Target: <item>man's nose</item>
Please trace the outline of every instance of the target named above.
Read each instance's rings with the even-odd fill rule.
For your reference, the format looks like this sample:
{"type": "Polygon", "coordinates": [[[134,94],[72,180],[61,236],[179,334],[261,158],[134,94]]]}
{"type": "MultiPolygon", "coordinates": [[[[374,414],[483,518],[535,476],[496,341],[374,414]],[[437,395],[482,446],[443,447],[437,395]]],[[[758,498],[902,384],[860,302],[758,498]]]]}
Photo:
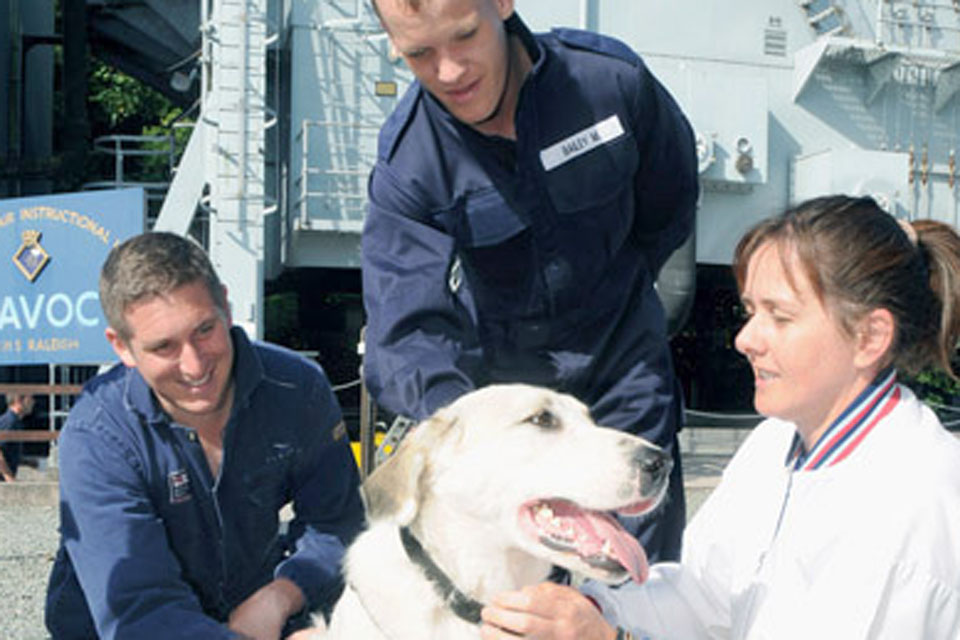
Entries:
{"type": "Polygon", "coordinates": [[[180,369],[183,376],[188,379],[193,380],[200,379],[204,374],[204,366],[202,354],[194,345],[188,343],[182,348],[180,356],[180,369]]]}
{"type": "Polygon", "coordinates": [[[454,84],[460,79],[463,74],[466,66],[450,54],[442,54],[438,60],[437,76],[439,81],[445,84],[454,84]]]}

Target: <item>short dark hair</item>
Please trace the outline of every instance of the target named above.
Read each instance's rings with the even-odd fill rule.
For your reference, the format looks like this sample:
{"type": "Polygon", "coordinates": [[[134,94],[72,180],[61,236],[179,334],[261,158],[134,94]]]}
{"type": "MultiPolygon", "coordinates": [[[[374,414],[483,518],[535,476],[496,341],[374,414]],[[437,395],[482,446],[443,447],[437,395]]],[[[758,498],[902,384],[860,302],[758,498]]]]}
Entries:
{"type": "Polygon", "coordinates": [[[100,301],[109,325],[125,340],[129,340],[132,334],[124,316],[128,306],[137,302],[166,294],[182,286],[200,281],[204,284],[216,306],[226,315],[228,308],[223,286],[203,248],[194,239],[167,232],[151,232],[134,236],[112,249],[102,267],[99,282],[100,301]]]}
{"type": "Polygon", "coordinates": [[[893,315],[896,325],[896,335],[890,354],[891,363],[911,374],[928,367],[937,367],[956,377],[952,364],[960,333],[960,236],[947,224],[931,220],[916,221],[911,224],[915,237],[870,197],[826,196],[804,202],[778,216],[761,222],[748,231],[736,247],[733,265],[738,288],[743,289],[750,259],[762,245],[772,242],[782,248],[794,249],[804,272],[821,302],[836,314],[843,329],[850,334],[855,321],[874,309],[884,308],[893,315]]]}

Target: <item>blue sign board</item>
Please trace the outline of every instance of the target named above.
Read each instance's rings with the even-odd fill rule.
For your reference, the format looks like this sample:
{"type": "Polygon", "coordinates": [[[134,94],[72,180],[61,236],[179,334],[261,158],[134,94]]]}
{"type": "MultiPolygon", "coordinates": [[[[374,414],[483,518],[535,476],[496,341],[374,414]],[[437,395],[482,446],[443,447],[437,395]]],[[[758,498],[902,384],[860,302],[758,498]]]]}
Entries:
{"type": "Polygon", "coordinates": [[[106,324],[98,298],[99,270],[111,248],[143,230],[145,202],[144,190],[137,188],[0,200],[0,364],[28,364],[45,363],[64,364],[108,362],[117,359],[104,336],[106,324]]]}

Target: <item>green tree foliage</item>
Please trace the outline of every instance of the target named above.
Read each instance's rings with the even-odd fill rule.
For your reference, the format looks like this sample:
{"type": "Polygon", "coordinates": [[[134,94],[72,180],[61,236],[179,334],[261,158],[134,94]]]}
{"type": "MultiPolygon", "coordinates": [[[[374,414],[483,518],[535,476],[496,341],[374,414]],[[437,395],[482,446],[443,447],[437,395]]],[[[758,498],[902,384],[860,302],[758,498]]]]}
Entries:
{"type": "Polygon", "coordinates": [[[914,377],[905,377],[904,382],[909,386],[922,398],[928,402],[939,405],[951,405],[960,399],[960,384],[943,372],[937,371],[925,371],[914,377]]]}
{"type": "Polygon", "coordinates": [[[176,108],[166,97],[139,81],[95,58],[89,60],[89,115],[91,123],[91,130],[94,137],[112,134],[140,134],[145,127],[158,125],[176,108]]]}
{"type": "MultiPolygon", "coordinates": [[[[89,78],[89,115],[92,139],[121,135],[148,136],[152,138],[137,144],[125,143],[125,148],[135,147],[140,150],[157,152],[157,154],[124,157],[124,180],[148,183],[169,181],[172,158],[180,158],[190,134],[190,128],[173,127],[174,123],[182,120],[183,110],[151,87],[95,58],[91,58],[89,78]]],[[[113,179],[115,172],[115,156],[103,153],[94,153],[88,171],[88,181],[113,179]]]]}

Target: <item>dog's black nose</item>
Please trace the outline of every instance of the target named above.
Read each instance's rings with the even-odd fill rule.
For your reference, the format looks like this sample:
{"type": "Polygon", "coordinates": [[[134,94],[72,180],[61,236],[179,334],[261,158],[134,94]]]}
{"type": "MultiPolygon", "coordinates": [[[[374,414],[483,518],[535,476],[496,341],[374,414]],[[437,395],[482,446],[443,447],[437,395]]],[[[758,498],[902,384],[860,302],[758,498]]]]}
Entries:
{"type": "Polygon", "coordinates": [[[658,448],[642,447],[635,452],[634,459],[640,470],[644,486],[659,486],[668,476],[672,468],[672,461],[665,452],[658,448]]]}

